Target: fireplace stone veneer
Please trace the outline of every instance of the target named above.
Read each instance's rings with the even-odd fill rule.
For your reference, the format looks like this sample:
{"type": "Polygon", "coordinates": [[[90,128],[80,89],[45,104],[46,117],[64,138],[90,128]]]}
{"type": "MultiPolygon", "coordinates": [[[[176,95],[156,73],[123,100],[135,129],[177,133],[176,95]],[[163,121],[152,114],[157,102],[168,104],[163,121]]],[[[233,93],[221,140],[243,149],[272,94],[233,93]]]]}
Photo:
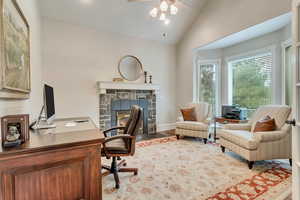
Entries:
{"type": "Polygon", "coordinates": [[[157,127],[156,122],[156,96],[155,91],[149,90],[133,90],[107,89],[105,93],[99,95],[100,103],[100,113],[99,126],[101,130],[105,130],[116,125],[116,111],[129,110],[132,105],[138,105],[143,108],[143,127],[147,129],[146,131],[144,128],[144,134],[156,134],[157,127]]]}

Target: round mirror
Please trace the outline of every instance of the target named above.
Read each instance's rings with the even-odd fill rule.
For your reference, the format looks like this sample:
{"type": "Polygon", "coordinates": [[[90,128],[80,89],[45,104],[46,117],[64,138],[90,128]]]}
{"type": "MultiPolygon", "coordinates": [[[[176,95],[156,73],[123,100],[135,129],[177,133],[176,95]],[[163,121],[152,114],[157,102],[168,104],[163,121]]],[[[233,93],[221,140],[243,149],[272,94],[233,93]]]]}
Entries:
{"type": "Polygon", "coordinates": [[[118,68],[120,74],[123,79],[130,81],[135,81],[139,79],[143,74],[143,69],[142,64],[137,57],[128,55],[129,56],[125,56],[120,60],[118,68]]]}

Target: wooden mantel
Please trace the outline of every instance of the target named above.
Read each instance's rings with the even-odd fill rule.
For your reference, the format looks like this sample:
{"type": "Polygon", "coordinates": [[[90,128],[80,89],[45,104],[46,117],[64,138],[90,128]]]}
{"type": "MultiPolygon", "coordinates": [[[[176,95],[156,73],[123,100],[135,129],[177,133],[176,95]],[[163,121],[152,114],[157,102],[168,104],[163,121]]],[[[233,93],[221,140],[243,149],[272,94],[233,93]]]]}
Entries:
{"type": "Polygon", "coordinates": [[[111,89],[126,90],[150,90],[156,92],[154,93],[159,93],[159,85],[151,84],[138,83],[120,82],[114,82],[98,81],[97,84],[99,93],[101,94],[105,94],[107,89],[111,89]]]}

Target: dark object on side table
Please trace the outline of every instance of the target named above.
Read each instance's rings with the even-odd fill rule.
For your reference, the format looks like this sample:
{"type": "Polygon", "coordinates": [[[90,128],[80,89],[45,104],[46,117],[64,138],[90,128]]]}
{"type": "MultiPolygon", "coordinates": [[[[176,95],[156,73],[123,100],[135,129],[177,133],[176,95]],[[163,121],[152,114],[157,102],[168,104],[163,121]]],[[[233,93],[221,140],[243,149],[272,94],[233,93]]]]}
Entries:
{"type": "Polygon", "coordinates": [[[243,108],[238,107],[240,106],[232,105],[223,105],[222,108],[222,116],[223,118],[239,120],[246,120],[247,118],[247,109],[243,108]]]}
{"type": "Polygon", "coordinates": [[[127,156],[133,156],[135,152],[136,135],[137,135],[141,127],[142,119],[142,109],[136,105],[131,107],[131,113],[125,127],[117,127],[106,130],[104,134],[106,138],[103,144],[102,155],[109,159],[112,157],[112,161],[111,166],[107,166],[103,165],[102,168],[108,171],[101,174],[105,176],[113,173],[117,190],[120,186],[120,183],[118,173],[121,172],[133,172],[135,176],[139,173],[137,168],[121,168],[121,166],[126,166],[126,162],[127,161],[123,160],[118,163],[117,164],[117,160],[121,160],[120,157],[127,156]],[[107,137],[107,133],[114,130],[123,130],[123,133],[112,137],[107,137]]]}
{"type": "Polygon", "coordinates": [[[18,146],[25,142],[29,140],[29,117],[28,113],[23,115],[11,115],[5,116],[1,118],[1,128],[2,146],[6,148],[18,146]]]}

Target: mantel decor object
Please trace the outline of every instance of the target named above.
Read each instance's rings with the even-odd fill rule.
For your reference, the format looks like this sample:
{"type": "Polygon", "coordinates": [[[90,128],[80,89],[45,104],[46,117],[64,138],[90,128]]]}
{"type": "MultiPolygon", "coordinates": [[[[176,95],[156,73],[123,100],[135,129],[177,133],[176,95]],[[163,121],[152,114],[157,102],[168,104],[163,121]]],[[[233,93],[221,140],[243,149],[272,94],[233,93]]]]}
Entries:
{"type": "Polygon", "coordinates": [[[149,83],[152,84],[152,75],[150,75],[149,78],[150,79],[149,83]]]}
{"type": "Polygon", "coordinates": [[[149,72],[145,71],[144,72],[144,83],[147,84],[147,73],[149,72]]]}
{"type": "Polygon", "coordinates": [[[25,142],[29,140],[29,117],[28,113],[23,115],[11,115],[5,116],[1,118],[1,130],[2,142],[2,146],[6,148],[18,146],[25,142]]]}
{"type": "Polygon", "coordinates": [[[28,99],[31,89],[30,66],[30,30],[29,25],[25,17],[18,4],[17,0],[0,0],[0,98],[11,99],[28,99]]]}
{"type": "Polygon", "coordinates": [[[124,82],[124,79],[122,78],[113,78],[113,82],[124,82]]]}

